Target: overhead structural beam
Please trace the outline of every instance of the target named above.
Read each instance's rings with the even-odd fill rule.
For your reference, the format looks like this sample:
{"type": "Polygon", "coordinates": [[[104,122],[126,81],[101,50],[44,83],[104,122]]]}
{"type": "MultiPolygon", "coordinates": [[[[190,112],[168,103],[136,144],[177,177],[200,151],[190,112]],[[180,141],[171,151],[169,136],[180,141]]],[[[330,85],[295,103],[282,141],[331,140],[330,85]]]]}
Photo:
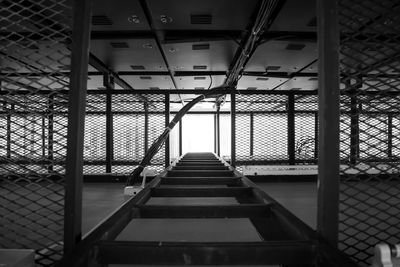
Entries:
{"type": "MultiPolygon", "coordinates": [[[[91,52],[89,55],[89,65],[96,69],[102,73],[108,73],[109,76],[113,77],[114,81],[114,83],[125,89],[128,89],[135,90],[131,85],[121,78],[120,77],[117,73],[113,71],[104,63],[93,54],[91,52]]],[[[142,95],[138,94],[138,98],[146,103],[148,103],[148,99],[142,95]]]]}
{"type": "MultiPolygon", "coordinates": [[[[257,9],[258,10],[254,20],[246,36],[242,41],[239,46],[232,61],[226,78],[224,82],[224,86],[236,87],[238,81],[244,70],[244,68],[256,49],[261,39],[261,35],[268,29],[282,8],[285,0],[262,0],[259,5],[257,9]]],[[[225,96],[221,96],[215,101],[219,104],[224,101],[225,96]]]]}
{"type": "MultiPolygon", "coordinates": [[[[164,63],[168,70],[169,74],[174,86],[174,89],[178,89],[178,87],[174,77],[174,75],[170,67],[167,59],[161,44],[161,35],[160,37],[161,32],[156,30],[154,27],[154,25],[150,10],[145,0],[140,0],[140,4],[145,14],[146,19],[154,36],[158,49],[163,59],[164,63]]],[[[183,105],[184,105],[184,101],[181,99],[181,95],[178,95],[181,100],[183,105]]]]}

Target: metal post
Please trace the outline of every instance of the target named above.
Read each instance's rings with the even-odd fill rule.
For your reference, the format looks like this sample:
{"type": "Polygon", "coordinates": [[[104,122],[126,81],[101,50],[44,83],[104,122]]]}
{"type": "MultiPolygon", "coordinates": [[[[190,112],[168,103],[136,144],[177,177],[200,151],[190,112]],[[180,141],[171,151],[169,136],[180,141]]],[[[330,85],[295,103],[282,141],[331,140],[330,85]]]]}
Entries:
{"type": "Polygon", "coordinates": [[[351,107],[350,128],[350,164],[356,164],[359,157],[359,116],[358,105],[357,101],[356,94],[352,95],[351,96],[351,104],[350,102],[351,107]]]}
{"type": "Polygon", "coordinates": [[[250,114],[250,156],[253,156],[254,154],[254,114],[252,111],[250,114]]]}
{"type": "Polygon", "coordinates": [[[69,93],[67,148],[66,173],[65,198],[64,237],[64,254],[68,254],[81,239],[82,217],[82,195],[83,173],[83,157],[84,127],[86,98],[87,74],[91,19],[91,0],[73,0],[73,25],[72,32],[70,88],[69,93]]]}
{"type": "Polygon", "coordinates": [[[295,164],[295,112],[295,105],[294,103],[295,99],[294,94],[290,94],[289,96],[288,94],[287,117],[287,125],[288,133],[287,131],[288,137],[288,154],[289,162],[290,166],[295,164]]]}
{"type": "Polygon", "coordinates": [[[42,121],[41,125],[42,129],[41,133],[42,147],[42,157],[45,158],[46,154],[46,142],[45,131],[46,133],[45,128],[46,130],[45,123],[45,117],[42,117],[42,121]]]}
{"type": "Polygon", "coordinates": [[[219,157],[221,153],[220,150],[220,141],[221,143],[220,136],[220,105],[217,105],[216,118],[216,152],[219,157]]]}
{"type": "MultiPolygon", "coordinates": [[[[48,158],[49,162],[53,162],[54,160],[54,114],[53,116],[54,108],[54,96],[50,95],[48,99],[48,126],[48,158]]],[[[54,168],[53,164],[48,165],[48,170],[50,173],[53,172],[54,168]]]]}
{"type": "Polygon", "coordinates": [[[331,1],[317,0],[318,31],[319,75],[319,137],[318,180],[318,201],[317,230],[332,246],[337,247],[338,237],[339,169],[339,67],[339,41],[337,1],[331,1]]]}
{"type": "MultiPolygon", "coordinates": [[[[165,126],[168,127],[170,120],[170,94],[166,93],[165,96],[165,126]]],[[[170,137],[168,136],[165,142],[165,167],[168,167],[170,164],[170,145],[169,140],[170,142],[170,137]]]]}
{"type": "Polygon", "coordinates": [[[236,142],[235,125],[236,125],[235,121],[236,113],[236,97],[235,93],[231,93],[231,159],[230,164],[233,166],[237,165],[236,164],[236,146],[235,148],[236,142]]]}
{"type": "Polygon", "coordinates": [[[181,119],[179,123],[179,155],[182,155],[182,128],[183,120],[181,119]]]}
{"type": "Polygon", "coordinates": [[[104,73],[103,76],[103,83],[107,90],[106,95],[106,170],[107,174],[112,172],[113,150],[113,126],[112,103],[112,91],[114,88],[114,82],[113,78],[108,74],[110,73],[104,73]]]}
{"type": "Polygon", "coordinates": [[[315,131],[314,136],[315,140],[314,147],[314,155],[315,159],[318,159],[318,146],[319,140],[318,142],[319,138],[318,137],[319,133],[318,124],[319,126],[318,121],[318,112],[317,112],[313,115],[315,116],[314,121],[315,122],[314,129],[314,133],[315,131]]]}
{"type": "Polygon", "coordinates": [[[393,146],[393,114],[388,113],[388,149],[387,154],[389,159],[393,156],[392,152],[393,146]]]}
{"type": "Polygon", "coordinates": [[[149,128],[149,116],[148,112],[149,104],[146,102],[144,102],[144,136],[144,153],[147,153],[148,148],[148,144],[149,128]]]}
{"type": "MultiPolygon", "coordinates": [[[[11,117],[10,113],[8,113],[7,118],[7,149],[6,154],[7,152],[7,158],[11,158],[11,117]]],[[[11,104],[11,110],[14,111],[15,107],[15,105],[13,104],[11,104]]]]}

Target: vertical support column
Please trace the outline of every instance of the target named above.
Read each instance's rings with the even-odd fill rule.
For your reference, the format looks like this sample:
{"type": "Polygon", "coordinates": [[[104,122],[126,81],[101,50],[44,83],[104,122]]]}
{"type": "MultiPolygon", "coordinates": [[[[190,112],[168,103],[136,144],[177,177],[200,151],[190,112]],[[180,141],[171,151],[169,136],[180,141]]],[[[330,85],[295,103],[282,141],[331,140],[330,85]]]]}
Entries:
{"type": "Polygon", "coordinates": [[[182,133],[182,129],[183,119],[181,119],[179,123],[179,155],[181,156],[183,152],[182,147],[182,137],[183,139],[182,133]]]}
{"type": "Polygon", "coordinates": [[[234,168],[236,165],[236,131],[235,127],[236,123],[235,124],[236,114],[236,95],[234,91],[232,94],[231,92],[231,159],[230,163],[234,168]]]}
{"type": "MultiPolygon", "coordinates": [[[[50,162],[54,162],[54,114],[53,116],[54,108],[54,95],[50,95],[48,99],[48,148],[48,159],[50,162]]],[[[51,172],[55,169],[54,168],[53,163],[48,166],[48,171],[51,172]]]]}
{"type": "Polygon", "coordinates": [[[287,123],[288,135],[288,157],[290,166],[295,164],[295,113],[294,94],[289,94],[288,97],[287,113],[288,115],[287,119],[288,119],[287,123]]]}
{"type": "Polygon", "coordinates": [[[252,111],[250,114],[250,156],[253,156],[254,154],[254,114],[252,111]]]}
{"type": "Polygon", "coordinates": [[[314,123],[315,121],[314,130],[314,136],[315,140],[314,149],[314,156],[317,161],[318,158],[318,151],[319,135],[318,137],[319,133],[318,124],[319,126],[318,119],[318,113],[317,111],[314,115],[314,123]]]}
{"type": "Polygon", "coordinates": [[[387,154],[389,159],[392,158],[393,154],[392,155],[393,145],[393,115],[392,113],[388,113],[388,149],[387,154]]]}
{"type": "Polygon", "coordinates": [[[351,101],[350,106],[351,104],[350,131],[350,164],[356,165],[357,161],[358,157],[359,159],[359,119],[358,102],[356,96],[356,94],[351,94],[350,97],[351,97],[351,101]]]}
{"type": "MultiPolygon", "coordinates": [[[[165,126],[168,127],[170,120],[170,96],[167,92],[165,95],[165,126]]],[[[170,164],[170,137],[169,134],[165,142],[165,167],[168,167],[170,164]]]]}
{"type": "Polygon", "coordinates": [[[46,120],[44,116],[42,118],[41,127],[42,129],[41,134],[42,146],[41,144],[42,150],[42,157],[45,158],[46,154],[46,130],[45,126],[46,120]]]}
{"type": "Polygon", "coordinates": [[[318,36],[319,70],[319,143],[318,176],[318,201],[317,230],[332,246],[336,247],[338,242],[339,180],[339,78],[339,41],[337,1],[331,1],[317,0],[318,36]]]}
{"type": "MultiPolygon", "coordinates": [[[[7,145],[6,154],[7,158],[11,158],[11,116],[9,112],[7,115],[7,145]]],[[[14,112],[15,106],[14,104],[11,104],[10,110],[14,112]]]]}
{"type": "Polygon", "coordinates": [[[87,76],[91,19],[91,0],[73,0],[73,20],[71,54],[71,67],[69,99],[67,146],[66,174],[65,197],[64,237],[64,255],[72,251],[81,239],[82,217],[82,195],[83,173],[83,157],[84,125],[86,98],[87,76]]]}
{"type": "Polygon", "coordinates": [[[112,103],[112,91],[114,88],[114,82],[113,77],[108,74],[109,73],[104,73],[103,79],[104,79],[103,83],[106,88],[107,88],[106,97],[106,170],[107,174],[112,172],[113,150],[113,126],[112,103]]]}
{"type": "Polygon", "coordinates": [[[220,106],[221,105],[217,104],[216,117],[216,137],[215,135],[216,143],[216,152],[219,157],[220,155],[220,106]]]}
{"type": "Polygon", "coordinates": [[[149,116],[148,112],[149,104],[146,102],[143,103],[144,107],[144,154],[146,154],[148,149],[148,145],[149,127],[149,116]]]}

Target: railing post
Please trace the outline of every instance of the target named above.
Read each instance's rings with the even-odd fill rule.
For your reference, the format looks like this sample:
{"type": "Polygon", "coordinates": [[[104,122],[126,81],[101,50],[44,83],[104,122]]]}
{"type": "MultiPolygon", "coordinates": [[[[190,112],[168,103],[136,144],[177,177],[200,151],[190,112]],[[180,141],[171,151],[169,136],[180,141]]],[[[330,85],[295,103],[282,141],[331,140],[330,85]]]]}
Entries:
{"type": "Polygon", "coordinates": [[[338,218],[339,186],[339,79],[339,42],[337,1],[333,1],[317,0],[318,33],[319,73],[319,134],[318,181],[318,201],[317,230],[332,246],[336,247],[338,240],[338,218]]]}
{"type": "Polygon", "coordinates": [[[182,126],[183,120],[181,119],[179,123],[179,155],[182,155],[183,152],[182,147],[182,126]]]}
{"type": "Polygon", "coordinates": [[[86,102],[87,76],[91,20],[91,0],[73,0],[73,23],[72,34],[71,57],[71,67],[68,115],[67,149],[66,168],[65,201],[64,234],[64,254],[69,253],[81,239],[82,217],[82,196],[83,174],[83,155],[84,133],[85,110],[86,102]]]}
{"type": "MultiPolygon", "coordinates": [[[[170,96],[167,92],[165,95],[165,127],[168,127],[170,120],[170,96]]],[[[168,167],[170,164],[170,144],[169,139],[170,141],[170,137],[169,135],[165,141],[165,167],[168,167]]]]}
{"type": "Polygon", "coordinates": [[[220,107],[221,106],[217,105],[216,116],[215,114],[216,121],[215,130],[216,136],[215,134],[216,148],[216,152],[219,157],[220,155],[220,107]]]}
{"type": "Polygon", "coordinates": [[[287,119],[288,119],[287,123],[287,127],[288,133],[287,131],[288,136],[287,141],[288,139],[288,157],[290,166],[295,164],[295,113],[294,94],[289,94],[288,99],[287,114],[287,119]]]}
{"type": "Polygon", "coordinates": [[[114,88],[114,81],[112,77],[108,73],[104,73],[103,79],[104,79],[103,83],[107,90],[106,95],[106,170],[107,174],[112,172],[113,150],[113,126],[112,103],[112,91],[114,88]]]}
{"type": "Polygon", "coordinates": [[[231,92],[231,158],[230,163],[234,168],[236,165],[236,137],[235,130],[236,122],[235,124],[236,110],[236,95],[234,91],[232,94],[231,92]]]}
{"type": "Polygon", "coordinates": [[[148,112],[149,104],[145,102],[143,103],[144,113],[144,152],[146,155],[148,148],[148,144],[149,126],[149,116],[148,112]]]}
{"type": "Polygon", "coordinates": [[[250,112],[250,156],[253,156],[254,154],[254,113],[252,112],[250,112]]]}
{"type": "Polygon", "coordinates": [[[351,105],[350,130],[350,164],[355,165],[357,162],[358,157],[359,159],[359,119],[358,102],[356,96],[356,94],[351,94],[350,96],[351,98],[350,102],[351,100],[350,107],[351,105]]]}
{"type": "Polygon", "coordinates": [[[388,149],[387,153],[389,160],[392,158],[393,154],[393,115],[392,113],[388,113],[388,149]]]}
{"type": "MultiPolygon", "coordinates": [[[[6,154],[7,158],[11,158],[11,117],[10,113],[8,113],[7,118],[7,138],[7,145],[6,154]]],[[[13,104],[11,104],[10,108],[13,113],[15,110],[15,105],[13,104]]]]}

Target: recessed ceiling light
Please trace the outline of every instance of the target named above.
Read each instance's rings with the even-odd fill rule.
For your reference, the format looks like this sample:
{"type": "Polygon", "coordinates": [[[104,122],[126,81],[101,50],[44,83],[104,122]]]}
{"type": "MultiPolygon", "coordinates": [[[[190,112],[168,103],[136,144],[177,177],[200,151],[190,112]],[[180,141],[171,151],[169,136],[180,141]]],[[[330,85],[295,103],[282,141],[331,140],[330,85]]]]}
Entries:
{"type": "Polygon", "coordinates": [[[142,47],[148,49],[152,49],[153,47],[153,45],[149,43],[146,43],[142,45],[142,47]]]}
{"type": "Polygon", "coordinates": [[[128,18],[128,22],[138,24],[140,23],[139,17],[137,15],[133,15],[129,17],[128,18]]]}
{"type": "Polygon", "coordinates": [[[172,22],[173,20],[172,18],[166,15],[160,15],[160,20],[163,24],[167,24],[172,22]]]}

